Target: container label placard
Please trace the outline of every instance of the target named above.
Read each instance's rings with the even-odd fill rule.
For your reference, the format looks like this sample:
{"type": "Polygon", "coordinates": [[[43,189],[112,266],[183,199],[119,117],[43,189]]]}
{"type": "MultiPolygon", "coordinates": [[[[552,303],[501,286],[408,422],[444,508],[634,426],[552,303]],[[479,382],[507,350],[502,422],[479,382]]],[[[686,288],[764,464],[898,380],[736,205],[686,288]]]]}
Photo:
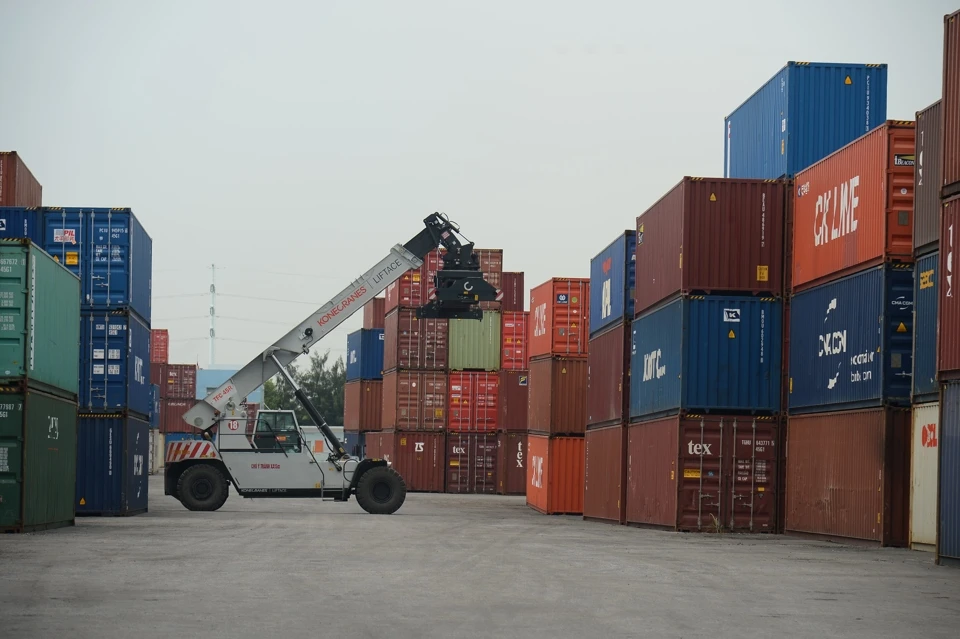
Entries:
{"type": "Polygon", "coordinates": [[[563,293],[558,293],[556,296],[556,303],[559,304],[567,304],[569,299],[567,294],[563,293]]]}
{"type": "Polygon", "coordinates": [[[64,244],[76,244],[76,231],[73,229],[54,229],[54,242],[64,244]]]}
{"type": "Polygon", "coordinates": [[[724,309],[723,314],[723,321],[726,322],[739,323],[741,320],[741,309],[724,309]]]}

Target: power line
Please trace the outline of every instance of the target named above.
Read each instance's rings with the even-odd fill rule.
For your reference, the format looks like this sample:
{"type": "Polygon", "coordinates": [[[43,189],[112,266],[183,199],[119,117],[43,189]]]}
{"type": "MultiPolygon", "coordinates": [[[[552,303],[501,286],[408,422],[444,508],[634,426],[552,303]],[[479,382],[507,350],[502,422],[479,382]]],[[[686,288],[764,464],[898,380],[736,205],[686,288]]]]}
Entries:
{"type": "Polygon", "coordinates": [[[311,302],[313,301],[294,300],[271,298],[267,298],[243,295],[218,293],[219,296],[225,297],[254,300],[255,301],[262,301],[286,303],[307,304],[314,306],[319,306],[323,303],[311,302]]]}
{"type": "Polygon", "coordinates": [[[203,297],[209,294],[207,293],[197,293],[195,294],[182,294],[153,296],[153,299],[168,299],[194,297],[203,297]]]}

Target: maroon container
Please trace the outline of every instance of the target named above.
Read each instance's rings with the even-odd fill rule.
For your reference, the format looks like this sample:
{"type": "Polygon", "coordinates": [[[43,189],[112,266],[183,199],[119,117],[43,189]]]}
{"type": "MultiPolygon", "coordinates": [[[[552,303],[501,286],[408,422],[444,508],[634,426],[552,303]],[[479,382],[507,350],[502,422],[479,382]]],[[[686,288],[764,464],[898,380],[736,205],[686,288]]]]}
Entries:
{"type": "MultiPolygon", "coordinates": [[[[481,271],[485,280],[497,289],[501,289],[502,285],[503,263],[503,249],[474,249],[474,253],[478,256],[481,271]]],[[[480,303],[481,309],[494,311],[501,310],[502,305],[502,301],[486,301],[480,303]]]]}
{"type": "Polygon", "coordinates": [[[414,432],[390,431],[388,432],[369,433],[366,437],[367,456],[371,458],[381,458],[391,462],[392,466],[404,479],[408,492],[444,492],[445,442],[445,432],[414,432]]]}
{"type": "Polygon", "coordinates": [[[358,380],[344,383],[344,430],[355,432],[377,431],[382,429],[383,382],[378,380],[358,380]]]}
{"type": "Polygon", "coordinates": [[[944,17],[944,47],[942,105],[943,113],[942,165],[942,197],[946,198],[960,193],[960,11],[944,17]]]}
{"type": "Polygon", "coordinates": [[[498,436],[498,461],[497,466],[498,472],[497,493],[504,495],[525,495],[527,474],[526,463],[527,437],[526,433],[510,432],[500,432],[498,436]]]}
{"type": "Polygon", "coordinates": [[[527,370],[529,365],[529,356],[527,344],[527,337],[529,330],[529,312],[520,311],[502,312],[501,317],[501,369],[527,370]]]}
{"type": "Polygon", "coordinates": [[[685,177],[680,183],[637,218],[636,297],[635,314],[640,313],[681,292],[723,293],[730,292],[780,294],[782,289],[783,229],[784,208],[787,191],[785,183],[778,181],[721,179],[685,177]]]}
{"type": "Polygon", "coordinates": [[[443,431],[446,427],[446,420],[448,400],[448,376],[445,372],[435,371],[412,371],[400,370],[385,373],[383,379],[383,395],[382,426],[384,430],[427,431],[443,431]]]}
{"type": "Polygon", "coordinates": [[[626,522],[631,524],[660,527],[684,531],[710,532],[723,530],[746,532],[777,532],[778,423],[772,419],[747,416],[676,416],[629,425],[627,436],[626,522]]]}
{"type": "Polygon", "coordinates": [[[378,296],[363,306],[363,329],[383,329],[385,317],[385,298],[378,296]]]}
{"type": "Polygon", "coordinates": [[[915,257],[936,250],[940,229],[941,148],[942,138],[942,100],[938,101],[916,114],[914,193],[913,247],[915,257]]]}
{"type": "Polygon", "coordinates": [[[523,370],[501,370],[499,374],[499,413],[498,428],[503,431],[511,432],[515,431],[526,432],[527,426],[529,391],[529,371],[523,370]]]}
{"type": "Polygon", "coordinates": [[[163,399],[159,401],[160,415],[159,421],[161,433],[191,433],[200,432],[184,421],[183,416],[197,403],[196,399],[163,399]]]}
{"type": "Polygon", "coordinates": [[[883,546],[906,546],[909,539],[909,499],[910,491],[911,411],[907,409],[878,408],[788,417],[787,433],[786,514],[786,531],[830,537],[847,538],[876,542],[883,546]]]}
{"type": "Polygon", "coordinates": [[[622,423],[614,426],[597,429],[588,429],[585,434],[585,459],[583,518],[620,523],[626,523],[626,441],[627,429],[622,423]]]}
{"type": "Polygon", "coordinates": [[[197,391],[197,366],[193,364],[169,364],[163,367],[163,376],[160,387],[161,399],[195,399],[197,391]]]}
{"type": "Polygon", "coordinates": [[[417,319],[415,309],[407,308],[399,308],[392,311],[386,316],[384,326],[384,370],[403,369],[430,370],[443,370],[447,367],[448,347],[448,319],[417,319]]]}
{"type": "Polygon", "coordinates": [[[446,442],[446,493],[496,494],[498,476],[498,438],[496,433],[470,433],[448,432],[446,442]]]}
{"type": "Polygon", "coordinates": [[[525,293],[524,272],[503,272],[501,280],[501,290],[503,294],[501,305],[501,310],[505,312],[518,311],[525,311],[525,293]]]}
{"type": "Polygon", "coordinates": [[[937,356],[939,379],[944,380],[960,378],[960,289],[958,289],[958,257],[957,250],[960,246],[960,195],[945,202],[942,209],[942,223],[939,260],[938,287],[938,323],[937,356]]]}
{"type": "Polygon", "coordinates": [[[0,206],[8,207],[40,207],[42,203],[42,187],[16,152],[3,150],[0,154],[0,206]]]}
{"type": "Polygon", "coordinates": [[[628,421],[629,409],[631,322],[627,321],[613,326],[590,339],[588,358],[587,397],[587,426],[596,426],[620,424],[628,421]]]}
{"type": "Polygon", "coordinates": [[[150,370],[150,381],[152,385],[156,385],[159,387],[160,399],[165,398],[166,394],[166,387],[165,383],[166,377],[166,370],[167,364],[155,363],[151,363],[150,370]]]}
{"type": "Polygon", "coordinates": [[[583,434],[586,427],[586,387],[588,362],[584,359],[572,359],[547,356],[532,359],[530,365],[528,414],[527,419],[528,431],[553,435],[583,434]]]}

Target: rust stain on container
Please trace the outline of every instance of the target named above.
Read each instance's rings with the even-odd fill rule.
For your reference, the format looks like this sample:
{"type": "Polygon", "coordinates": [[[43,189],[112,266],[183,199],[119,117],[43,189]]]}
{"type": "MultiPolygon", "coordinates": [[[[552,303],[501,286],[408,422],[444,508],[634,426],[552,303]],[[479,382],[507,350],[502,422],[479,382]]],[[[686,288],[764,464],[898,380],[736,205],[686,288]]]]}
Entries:
{"type": "Polygon", "coordinates": [[[503,272],[501,282],[501,290],[503,294],[502,305],[502,311],[507,312],[517,312],[524,311],[526,298],[525,293],[525,277],[523,272],[503,272]]]}
{"type": "Polygon", "coordinates": [[[779,294],[782,270],[784,208],[787,190],[786,183],[779,181],[686,177],[637,219],[635,314],[640,313],[681,292],[723,293],[731,291],[779,294]]]}
{"type": "Polygon", "coordinates": [[[587,425],[608,425],[624,423],[628,420],[629,410],[631,323],[627,321],[613,326],[591,339],[589,348],[586,398],[587,410],[587,425]]]}
{"type": "Polygon", "coordinates": [[[448,376],[445,372],[433,371],[411,371],[401,370],[385,373],[383,380],[383,395],[382,426],[383,430],[428,431],[445,429],[446,423],[448,396],[448,376]]]}
{"type": "Polygon", "coordinates": [[[358,432],[374,431],[381,430],[383,398],[383,382],[379,380],[358,380],[345,383],[344,388],[344,429],[349,431],[358,432]]]}
{"type": "Polygon", "coordinates": [[[915,189],[913,238],[914,253],[918,256],[936,250],[940,229],[941,187],[942,99],[937,102],[916,114],[915,165],[914,179],[915,189]]]}
{"type": "Polygon", "coordinates": [[[786,461],[786,531],[878,542],[883,546],[905,546],[909,540],[910,440],[911,413],[909,409],[878,408],[788,417],[786,461]]]}
{"type": "Polygon", "coordinates": [[[498,436],[498,459],[497,466],[498,472],[497,493],[504,495],[525,495],[526,491],[527,467],[527,437],[526,433],[510,432],[500,432],[498,436]]]}
{"type": "Polygon", "coordinates": [[[385,320],[385,298],[378,296],[363,306],[363,329],[383,329],[385,320]]]}
{"type": "Polygon", "coordinates": [[[496,433],[470,433],[448,432],[446,442],[446,493],[495,494],[499,477],[498,466],[498,437],[496,433]]]}
{"type": "Polygon", "coordinates": [[[529,397],[527,423],[529,431],[557,435],[582,434],[586,427],[586,396],[587,360],[555,357],[533,358],[530,363],[529,384],[529,397]]]}
{"type": "Polygon", "coordinates": [[[529,370],[507,370],[499,372],[499,412],[498,427],[504,431],[526,431],[528,418],[529,384],[529,370]]]}
{"type": "Polygon", "coordinates": [[[9,207],[40,207],[42,203],[42,186],[33,175],[17,152],[11,151],[1,151],[0,156],[0,206],[9,207]]]}
{"type": "Polygon", "coordinates": [[[938,300],[937,363],[939,374],[941,380],[960,378],[960,300],[960,291],[957,286],[958,257],[957,250],[960,245],[960,195],[945,202],[942,209],[942,221],[939,260],[938,287],[938,300]]]}
{"type": "Polygon", "coordinates": [[[580,437],[552,437],[528,434],[527,505],[544,514],[583,514],[584,466],[584,439],[580,437]]]}
{"type": "Polygon", "coordinates": [[[447,366],[449,351],[449,322],[445,319],[420,319],[416,317],[416,309],[400,308],[392,310],[386,317],[384,323],[384,370],[405,369],[428,370],[443,370],[447,366]]]}
{"type": "Polygon", "coordinates": [[[798,174],[795,179],[793,241],[793,290],[798,291],[816,286],[888,260],[912,261],[913,241],[915,122],[888,121],[798,174]]]}
{"type": "Polygon", "coordinates": [[[944,16],[944,36],[943,81],[942,94],[943,124],[941,180],[943,185],[941,193],[944,198],[960,193],[960,11],[944,16]]]}
{"type": "Polygon", "coordinates": [[[531,290],[530,301],[530,338],[528,344],[530,357],[550,354],[568,357],[586,357],[587,353],[589,333],[589,279],[581,278],[554,278],[531,290]]]}
{"type": "Polygon", "coordinates": [[[622,423],[615,426],[587,430],[584,438],[585,454],[583,515],[585,519],[594,519],[622,523],[626,523],[626,441],[627,429],[622,423]]]}
{"type": "Polygon", "coordinates": [[[508,370],[527,370],[529,365],[529,355],[527,345],[527,336],[529,320],[529,313],[524,311],[502,312],[502,328],[501,332],[502,340],[501,368],[508,370]]]}
{"type": "Polygon", "coordinates": [[[377,456],[390,462],[404,480],[409,492],[444,492],[444,472],[445,432],[421,432],[387,431],[367,435],[368,456],[377,456]],[[378,440],[371,452],[370,443],[372,439],[378,440]]]}

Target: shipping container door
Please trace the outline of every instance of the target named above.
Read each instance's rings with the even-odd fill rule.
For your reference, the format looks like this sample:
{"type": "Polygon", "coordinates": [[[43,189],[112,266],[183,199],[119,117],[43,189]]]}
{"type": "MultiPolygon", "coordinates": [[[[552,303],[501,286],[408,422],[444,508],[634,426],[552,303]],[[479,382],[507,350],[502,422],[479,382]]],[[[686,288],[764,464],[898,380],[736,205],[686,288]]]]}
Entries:
{"type": "Polygon", "coordinates": [[[911,515],[910,528],[910,545],[916,550],[933,550],[936,543],[939,418],[939,403],[930,403],[913,407],[910,511],[911,515]]]}
{"type": "Polygon", "coordinates": [[[729,432],[729,443],[724,452],[730,457],[729,470],[726,476],[728,510],[724,518],[728,529],[734,531],[758,533],[776,533],[778,510],[778,428],[776,422],[754,419],[734,418],[725,420],[725,427],[729,432]]]}
{"type": "Polygon", "coordinates": [[[935,399],[939,389],[937,383],[937,297],[939,252],[934,252],[918,259],[916,263],[915,292],[915,316],[913,356],[913,396],[915,400],[919,398],[935,399]]]}
{"type": "Polygon", "coordinates": [[[679,452],[680,466],[678,473],[678,497],[677,528],[684,531],[719,530],[725,525],[722,510],[724,498],[723,483],[723,429],[713,422],[689,420],[682,420],[679,452]]]}
{"type": "Polygon", "coordinates": [[[149,374],[149,329],[135,316],[93,311],[84,313],[81,319],[81,372],[80,409],[97,410],[119,410],[126,409],[147,417],[151,409],[149,374]]]}
{"type": "Polygon", "coordinates": [[[43,216],[44,234],[43,249],[72,272],[80,277],[81,283],[81,298],[85,304],[91,303],[89,285],[89,279],[83,271],[87,261],[80,253],[89,242],[89,229],[86,223],[87,217],[78,209],[44,209],[43,216]]]}
{"type": "Polygon", "coordinates": [[[146,234],[142,226],[129,210],[97,210],[89,213],[91,233],[89,287],[91,304],[99,308],[116,308],[129,306],[149,323],[151,316],[152,254],[152,241],[146,234]]]}

